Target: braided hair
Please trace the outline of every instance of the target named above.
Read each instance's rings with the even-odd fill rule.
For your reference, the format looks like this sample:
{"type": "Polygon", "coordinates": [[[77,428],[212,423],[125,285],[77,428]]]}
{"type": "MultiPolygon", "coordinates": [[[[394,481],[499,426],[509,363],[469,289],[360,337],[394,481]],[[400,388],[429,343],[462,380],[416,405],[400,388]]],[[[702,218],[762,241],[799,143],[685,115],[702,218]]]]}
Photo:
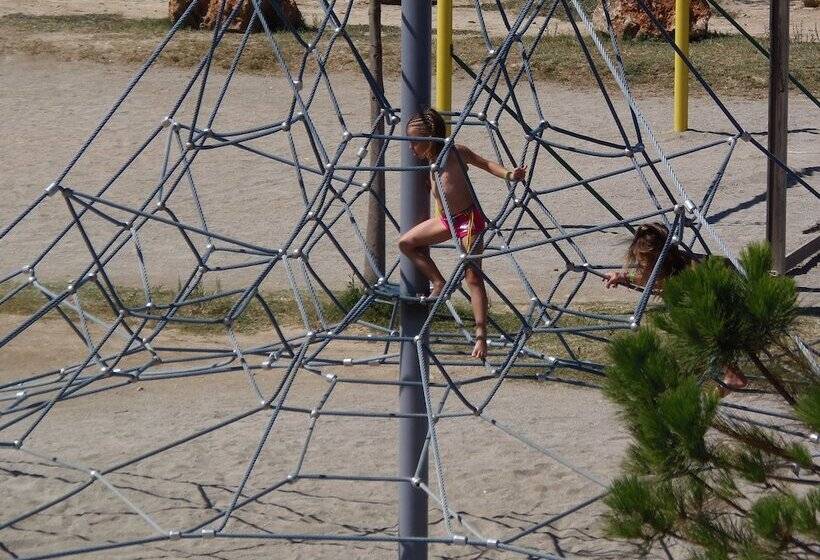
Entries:
{"type": "MultiPolygon", "coordinates": [[[[411,116],[407,123],[406,130],[408,134],[411,127],[413,127],[420,131],[419,136],[444,139],[446,136],[446,126],[443,117],[434,108],[428,107],[419,112],[411,116]]],[[[437,157],[443,148],[443,143],[434,141],[432,142],[432,150],[435,158],[437,157]]]]}

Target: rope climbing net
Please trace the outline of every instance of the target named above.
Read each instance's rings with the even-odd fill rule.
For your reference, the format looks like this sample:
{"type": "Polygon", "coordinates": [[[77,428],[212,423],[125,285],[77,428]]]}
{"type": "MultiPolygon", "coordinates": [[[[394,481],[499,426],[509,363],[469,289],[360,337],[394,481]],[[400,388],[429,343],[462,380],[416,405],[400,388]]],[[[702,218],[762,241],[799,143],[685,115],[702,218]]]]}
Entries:
{"type": "MultiPolygon", "coordinates": [[[[368,484],[391,496],[397,486],[410,484],[427,493],[439,518],[425,542],[456,556],[492,549],[531,558],[562,558],[567,545],[554,535],[555,523],[597,503],[606,494],[607,478],[528,434],[526,417],[494,409],[507,386],[522,378],[590,386],[603,374],[599,349],[617,331],[637,328],[647,310],[655,280],[672,245],[700,253],[718,252],[741,267],[708,218],[727,168],[741,141],[773,158],[731,113],[688,60],[689,69],[736,131],[702,144],[667,153],[631,92],[623,57],[604,2],[608,35],[598,33],[578,0],[527,0],[515,9],[475,1],[477,38],[486,48],[486,56],[472,62],[455,50],[453,58],[467,82],[438,162],[431,167],[397,165],[396,149],[405,142],[402,110],[378,86],[363,57],[362,39],[351,22],[355,1],[317,2],[322,17],[308,30],[273,31],[262,14],[261,0],[223,1],[221,16],[200,62],[136,148],[98,183],[76,170],[106,139],[106,132],[194,10],[194,1],[142,66],[69,164],[33,203],[0,231],[6,250],[20,240],[27,227],[58,216],[64,221],[49,243],[0,272],[0,311],[35,295],[38,309],[1,334],[0,357],[20,346],[46,319],[58,318],[71,348],[60,366],[31,373],[25,364],[2,361],[0,384],[0,450],[5,464],[28,465],[37,479],[62,481],[34,500],[19,498],[0,520],[0,545],[15,558],[52,558],[133,547],[171,546],[170,540],[253,539],[376,547],[403,541],[380,509],[381,523],[359,523],[361,510],[374,506],[368,484]],[[442,296],[430,301],[401,294],[398,255],[382,270],[367,245],[363,222],[370,199],[378,200],[393,239],[399,228],[392,199],[373,190],[377,175],[430,170],[452,230],[453,217],[442,186],[441,168],[456,142],[481,145],[506,167],[529,166],[525,181],[471,185],[488,223],[482,254],[464,252],[457,238],[432,248],[437,261],[449,266],[442,296]],[[155,435],[131,456],[66,454],[49,447],[48,431],[71,425],[74,402],[94,398],[105,415],[107,394],[174,381],[188,384],[202,378],[246,380],[246,401],[214,412],[215,421],[184,432],[172,426],[145,428],[155,435]],[[482,446],[504,438],[577,478],[580,493],[553,509],[516,513],[502,493],[505,514],[447,490],[458,459],[447,445],[467,433],[466,423],[483,428],[482,446]],[[400,343],[416,345],[429,429],[414,478],[387,475],[396,458],[383,449],[356,449],[356,454],[384,455],[377,472],[361,472],[339,423],[355,419],[363,432],[402,417],[395,400],[400,343]],[[564,126],[550,87],[534,79],[533,64],[556,17],[568,20],[600,95],[591,99],[605,120],[593,131],[564,126]],[[631,237],[640,222],[664,222],[670,233],[649,280],[626,307],[604,311],[584,305],[607,271],[622,267],[611,254],[613,236],[631,237]],[[191,465],[221,451],[191,447],[229,433],[215,444],[233,456],[225,481],[209,484],[211,472],[187,482],[203,499],[197,506],[174,488],[163,498],[135,489],[136,479],[156,481],[164,459],[182,453],[191,465]],[[230,105],[234,92],[248,85],[238,76],[257,25],[262,27],[270,69],[271,114],[249,115],[230,105]],[[492,302],[487,360],[469,358],[474,339],[468,294],[461,286],[466,267],[479,259],[492,302]],[[61,511],[107,500],[116,504],[98,540],[48,530],[61,511]],[[229,161],[222,154],[241,154],[241,173],[269,186],[264,202],[243,194],[244,184],[215,181],[209,173],[229,161]],[[715,169],[700,168],[691,197],[674,164],[718,149],[722,154],[715,169]],[[404,337],[398,326],[400,304],[407,300],[428,305],[420,337],[404,337]],[[321,521],[271,499],[298,494],[301,503],[333,499],[343,503],[321,521]],[[46,280],[68,253],[84,255],[68,286],[58,287],[46,280]],[[327,454],[347,452],[350,462],[332,470],[312,470],[312,448],[327,454]],[[248,30],[239,37],[226,33],[248,2],[254,12],[248,30]],[[176,291],[157,289],[169,266],[181,277],[176,291]],[[11,551],[12,536],[33,527],[38,537],[11,551]],[[185,337],[172,327],[203,329],[216,343],[185,337]],[[262,317],[264,328],[249,337],[242,328],[250,316],[262,317]],[[321,494],[320,484],[349,485],[352,494],[321,494]],[[135,293],[116,283],[135,271],[140,287],[135,293]],[[500,15],[502,34],[488,30],[488,9],[500,15]],[[239,210],[231,220],[209,210],[232,204],[239,210]],[[365,107],[371,95],[382,109],[374,123],[365,107]],[[123,517],[140,520],[126,530],[113,524],[123,517]],[[338,394],[348,391],[347,408],[332,406],[338,394]],[[276,288],[289,294],[287,305],[271,296],[276,288]],[[337,281],[348,276],[361,288],[352,290],[337,281]],[[133,172],[153,167],[159,179],[133,172]],[[425,481],[429,454],[435,476],[425,481]],[[183,505],[164,510],[169,499],[183,505]]],[[[819,193],[798,174],[777,162],[816,199],[819,193]]],[[[775,411],[730,405],[749,413],[779,417],[775,411]]],[[[163,481],[170,489],[181,482],[172,471],[163,481]]],[[[76,442],[83,449],[103,444],[96,440],[76,442]]],[[[118,426],[116,417],[104,415],[106,426],[118,426]]]]}

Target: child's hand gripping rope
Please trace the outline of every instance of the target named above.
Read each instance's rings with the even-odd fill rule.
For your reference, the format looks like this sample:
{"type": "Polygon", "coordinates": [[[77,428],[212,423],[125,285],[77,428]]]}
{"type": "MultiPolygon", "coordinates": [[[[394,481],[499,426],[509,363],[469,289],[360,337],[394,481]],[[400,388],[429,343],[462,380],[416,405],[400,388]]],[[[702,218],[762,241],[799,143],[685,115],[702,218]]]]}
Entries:
{"type": "MultiPolygon", "coordinates": [[[[442,190],[451,216],[453,232],[450,227],[435,180],[431,173],[429,187],[436,204],[436,216],[419,224],[401,236],[398,247],[432,283],[430,298],[437,297],[446,283],[444,278],[429,255],[428,248],[433,245],[444,242],[455,236],[464,254],[479,255],[483,252],[482,234],[486,228],[486,222],[469,186],[467,166],[472,165],[507,181],[520,181],[525,179],[527,168],[521,165],[511,172],[501,165],[481,157],[465,146],[455,145],[450,149],[445,160],[438,170],[442,190]]],[[[419,137],[419,141],[411,141],[411,149],[417,158],[430,164],[437,161],[442,150],[446,129],[443,118],[433,109],[428,109],[410,118],[407,125],[407,136],[419,137]]],[[[484,360],[487,354],[487,296],[482,274],[480,259],[473,259],[464,270],[464,278],[469,288],[475,323],[475,343],[471,356],[484,360]]]]}

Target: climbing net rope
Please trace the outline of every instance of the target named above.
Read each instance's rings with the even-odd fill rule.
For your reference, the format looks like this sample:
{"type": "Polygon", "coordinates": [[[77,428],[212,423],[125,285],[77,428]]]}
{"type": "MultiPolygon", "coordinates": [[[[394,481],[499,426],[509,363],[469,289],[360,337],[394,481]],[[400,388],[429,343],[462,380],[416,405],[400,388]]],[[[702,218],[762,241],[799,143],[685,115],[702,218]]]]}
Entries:
{"type": "MultiPolygon", "coordinates": [[[[407,297],[400,292],[398,256],[382,270],[367,246],[362,220],[368,201],[377,199],[393,234],[399,229],[392,204],[374,193],[376,177],[423,169],[394,164],[394,149],[405,141],[402,113],[369,71],[350,21],[355,1],[318,1],[321,17],[310,30],[273,31],[261,14],[261,0],[242,0],[223,10],[207,49],[193,73],[136,150],[99,185],[71,173],[105,137],[105,131],[189,17],[197,2],[175,23],[71,161],[35,201],[0,231],[7,248],[43,208],[59,205],[66,224],[34,258],[24,255],[0,279],[0,310],[34,293],[39,299],[37,310],[0,336],[0,357],[49,317],[61,320],[84,357],[38,373],[3,359],[0,383],[0,444],[5,464],[38,466],[47,480],[57,471],[74,474],[66,489],[45,493],[40,501],[19,500],[0,518],[0,545],[13,558],[50,558],[136,546],[151,547],[177,539],[234,538],[376,546],[401,541],[393,526],[356,526],[356,512],[341,507],[329,525],[251,524],[247,511],[283,512],[264,500],[309,482],[411,484],[426,492],[440,515],[439,527],[424,541],[432,545],[472,547],[536,558],[565,557],[553,531],[554,523],[598,502],[606,494],[607,480],[528,435],[525,422],[506,421],[491,411],[504,386],[522,378],[595,386],[604,366],[584,355],[617,331],[636,328],[646,312],[657,276],[673,244],[693,252],[717,252],[741,267],[708,218],[737,144],[747,142],[768,158],[774,157],[740,124],[687,59],[687,65],[736,131],[709,142],[667,153],[631,92],[622,54],[604,2],[608,36],[598,33],[578,0],[527,0],[516,10],[475,0],[477,35],[487,56],[472,64],[456,50],[452,56],[471,84],[450,119],[451,132],[432,171],[452,231],[453,218],[441,181],[441,167],[457,141],[482,142],[503,165],[529,167],[525,181],[472,187],[488,223],[482,254],[464,252],[456,238],[433,248],[436,258],[451,265],[442,295],[429,302],[421,336],[409,340],[398,331],[398,307],[407,297]],[[39,445],[38,435],[77,400],[96,399],[104,409],[106,395],[135,384],[218,376],[243,376],[252,405],[190,432],[156,441],[132,456],[93,465],[39,445]],[[587,492],[561,510],[498,518],[487,526],[481,512],[464,510],[461,497],[448,492],[448,465],[456,462],[440,432],[463,420],[482,424],[578,476],[587,492]],[[415,477],[408,479],[376,473],[316,472],[303,468],[318,435],[333,419],[394,420],[403,416],[392,403],[399,383],[394,374],[367,376],[366,369],[394,372],[402,342],[413,342],[417,349],[429,428],[415,477]],[[127,471],[177,453],[198,441],[225,432],[253,442],[223,486],[194,483],[205,503],[192,511],[169,518],[133,488],[127,471]],[[564,126],[547,87],[535,80],[532,65],[551,23],[560,16],[567,19],[601,95],[596,99],[608,121],[597,130],[580,132],[564,126]],[[637,290],[628,310],[604,311],[584,307],[583,294],[621,264],[608,253],[611,235],[632,235],[638,223],[663,222],[670,233],[644,291],[637,290]],[[62,508],[85,496],[114,498],[123,515],[141,519],[139,528],[122,535],[110,529],[98,542],[85,537],[38,546],[37,540],[13,551],[14,535],[58,514],[62,508]],[[282,226],[277,241],[248,229],[242,219],[226,223],[208,208],[228,203],[213,194],[231,190],[246,211],[258,203],[242,196],[242,186],[219,184],[208,177],[207,159],[226,152],[241,153],[257,177],[271,185],[273,208],[258,214],[282,226]],[[220,118],[238,87],[238,72],[256,24],[262,26],[274,72],[269,78],[281,115],[241,115],[250,123],[241,129],[220,118]],[[467,292],[460,286],[467,266],[480,258],[492,301],[488,357],[483,363],[468,357],[474,338],[467,292]],[[286,471],[258,477],[281,424],[290,416],[308,419],[307,429],[287,443],[294,459],[286,471]],[[677,159],[696,158],[706,150],[723,150],[719,165],[698,179],[698,197],[690,196],[674,167],[677,159]],[[58,288],[41,278],[48,265],[76,245],[88,255],[68,286],[58,288]],[[375,388],[385,407],[366,403],[342,411],[327,404],[343,388],[366,392],[375,388]],[[206,346],[168,335],[174,326],[201,327],[220,334],[224,343],[206,346]],[[160,298],[156,276],[167,265],[181,272],[177,291],[160,298]],[[234,41],[226,32],[247,1],[255,13],[246,33],[234,41]],[[245,338],[240,327],[250,313],[258,313],[266,323],[262,342],[245,338]],[[125,268],[138,273],[140,290],[127,293],[115,282],[125,268]],[[160,179],[136,178],[129,172],[146,159],[157,164],[160,179]],[[293,302],[283,310],[265,290],[283,285],[293,302]],[[328,280],[341,270],[363,287],[353,292],[328,280]],[[346,82],[331,71],[341,50],[350,56],[346,82]],[[376,123],[363,116],[369,94],[382,108],[376,123]],[[504,33],[488,31],[487,10],[499,12],[504,33]],[[260,418],[261,433],[235,430],[250,418],[260,418]],[[218,52],[234,48],[225,69],[214,69],[218,52]],[[306,379],[323,384],[309,400],[301,392],[306,379]],[[355,107],[339,88],[357,88],[355,107]],[[434,481],[424,480],[428,454],[432,459],[434,481]],[[284,314],[297,315],[301,328],[287,326],[284,314]],[[581,207],[589,223],[576,223],[581,207]]],[[[748,413],[778,418],[776,411],[727,404],[748,413]]],[[[788,167],[789,176],[816,198],[818,191],[788,167]]],[[[640,7],[661,27],[642,0],[640,7]]],[[[303,500],[328,498],[305,493],[303,500]]]]}

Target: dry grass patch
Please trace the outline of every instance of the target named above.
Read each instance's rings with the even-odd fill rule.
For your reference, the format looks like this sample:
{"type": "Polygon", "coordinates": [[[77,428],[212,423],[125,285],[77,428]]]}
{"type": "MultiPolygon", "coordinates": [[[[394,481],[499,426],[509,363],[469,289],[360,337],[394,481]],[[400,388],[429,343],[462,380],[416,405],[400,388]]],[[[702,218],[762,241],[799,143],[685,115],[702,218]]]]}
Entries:
{"type": "MultiPolygon", "coordinates": [[[[168,30],[170,23],[165,19],[130,19],[115,15],[35,16],[13,14],[0,18],[0,53],[46,56],[61,60],[140,65],[168,30]]],[[[767,89],[767,62],[740,36],[712,36],[691,45],[691,58],[719,93],[755,97],[765,96],[767,89]]],[[[595,82],[583,53],[574,37],[566,36],[543,37],[531,59],[534,78],[577,87],[595,87],[595,82]]],[[[660,41],[623,41],[622,47],[627,73],[632,86],[641,91],[653,93],[667,93],[671,90],[673,70],[671,49],[660,41]]],[[[212,36],[210,32],[181,30],[158,59],[158,65],[191,68],[197,64],[208,49],[212,36]]],[[[791,46],[791,70],[812,91],[820,90],[820,42],[793,42],[791,46]]],[[[280,72],[268,39],[263,33],[250,37],[239,67],[240,72],[271,75],[280,72]]],[[[487,55],[484,40],[477,32],[457,32],[454,38],[454,51],[471,65],[480,65],[487,55]]],[[[356,71],[358,64],[345,40],[338,38],[327,62],[328,69],[335,72],[356,71]]],[[[304,49],[290,33],[276,33],[274,36],[285,63],[292,67],[301,66],[304,49]]],[[[387,26],[384,30],[384,63],[386,68],[398,68],[400,61],[399,29],[387,26]]],[[[215,54],[214,67],[224,70],[229,67],[242,38],[240,34],[227,34],[215,54]]],[[[364,57],[367,53],[368,31],[366,26],[348,25],[346,29],[350,40],[364,57]]],[[[614,83],[596,56],[595,60],[609,87],[614,88],[614,83]]],[[[329,33],[317,45],[317,52],[323,53],[329,45],[329,33]]],[[[316,30],[303,31],[304,41],[311,41],[316,30]]],[[[508,62],[508,69],[516,71],[515,53],[508,62]]],[[[309,70],[315,71],[315,64],[309,59],[309,70]]],[[[587,47],[594,52],[594,48],[587,38],[587,47]]],[[[694,94],[702,90],[693,86],[694,94]]]]}

